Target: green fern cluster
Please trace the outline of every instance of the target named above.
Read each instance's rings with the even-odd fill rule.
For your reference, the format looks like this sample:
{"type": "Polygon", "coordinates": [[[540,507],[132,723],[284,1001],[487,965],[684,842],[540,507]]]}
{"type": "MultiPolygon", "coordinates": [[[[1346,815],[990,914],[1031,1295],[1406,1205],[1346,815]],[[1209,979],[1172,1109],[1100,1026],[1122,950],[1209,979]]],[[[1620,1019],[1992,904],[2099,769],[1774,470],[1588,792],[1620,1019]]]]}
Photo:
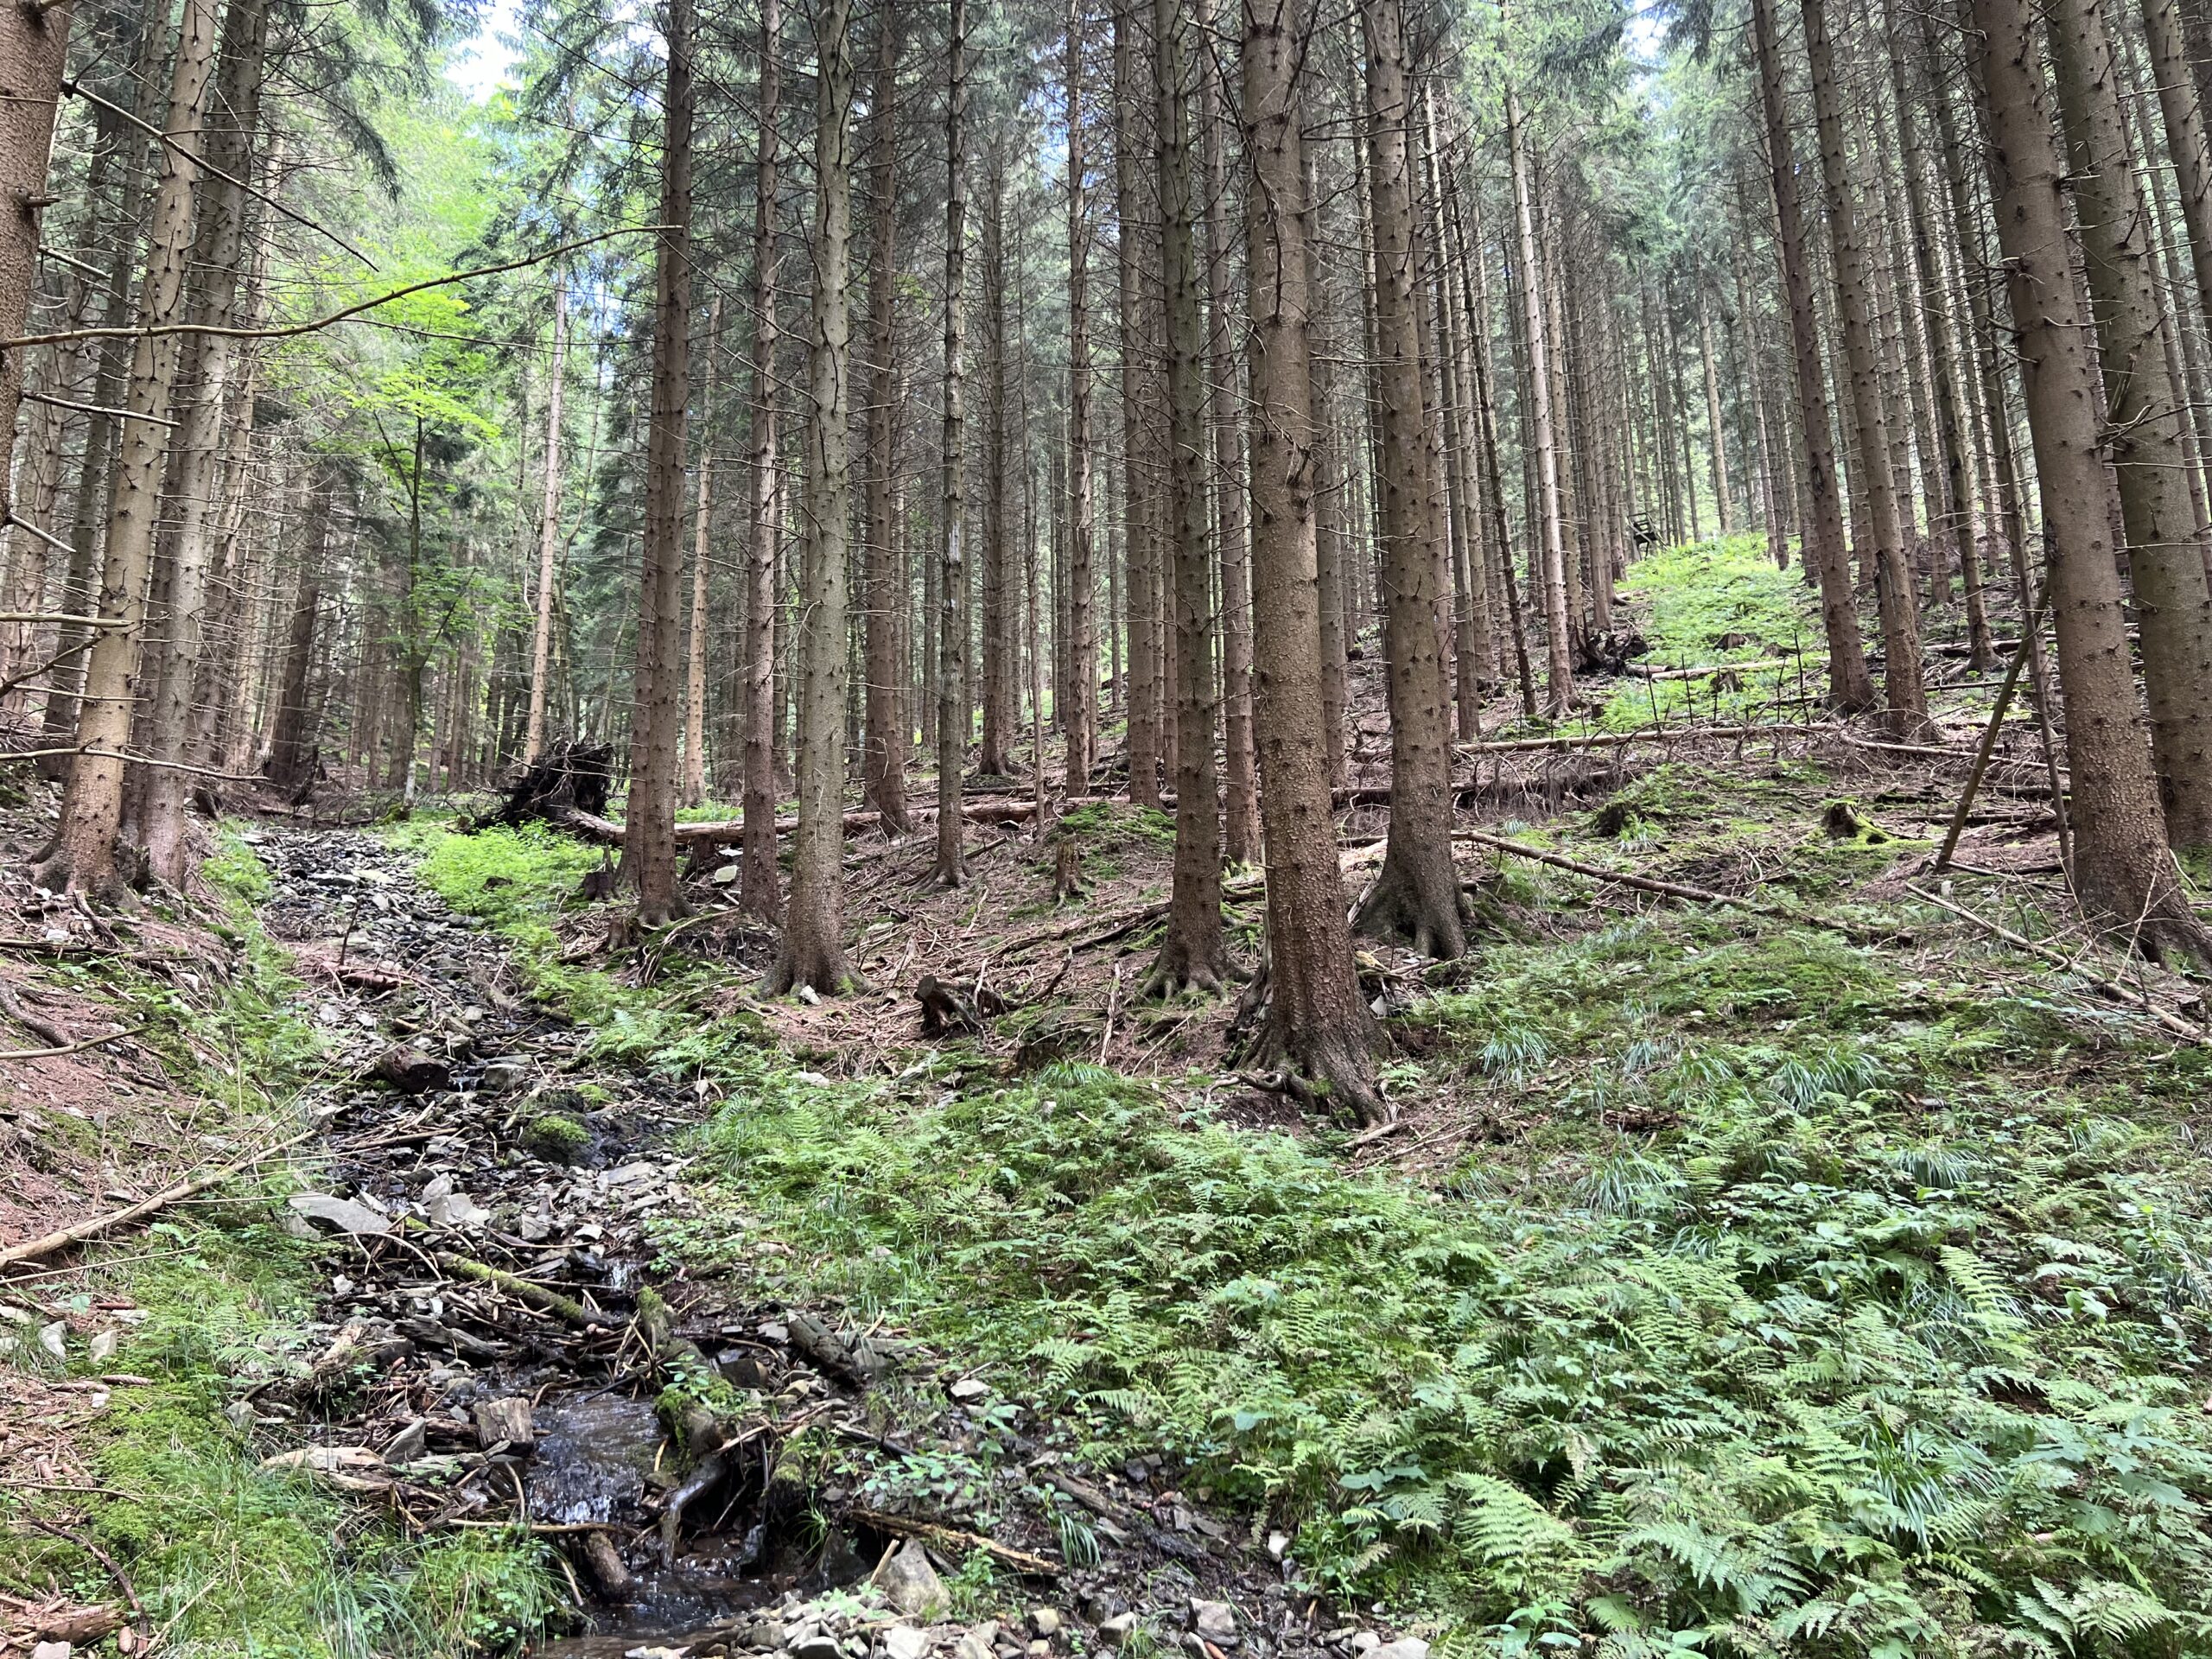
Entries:
{"type": "Polygon", "coordinates": [[[1084,1067],[931,1103],[863,1084],[829,1091],[789,1083],[761,1058],[702,1137],[731,1208],[669,1241],[685,1254],[747,1255],[764,1229],[798,1247],[802,1278],[1027,1375],[1031,1391],[1084,1425],[1097,1455],[1162,1446],[1193,1461],[1217,1491],[1301,1524],[1300,1557],[1322,1584],[1428,1601],[1497,1652],[1587,1637],[1608,1654],[1660,1653],[1694,1635],[1702,1651],[1754,1654],[2185,1653],[2212,1639],[2212,1550],[2199,1525],[2212,1467],[2199,1357],[2207,1336],[2206,1230],[2160,1173],[2161,1136],[2108,1120],[1975,1119],[1911,1106],[1872,1047],[1671,1049],[1663,1041],[1631,1058],[1630,1084],[1673,1102],[1685,1122],[1666,1145],[1622,1151],[1569,1190],[1443,1195],[1348,1173],[1306,1146],[1173,1118],[1152,1091],[1084,1067]]]}

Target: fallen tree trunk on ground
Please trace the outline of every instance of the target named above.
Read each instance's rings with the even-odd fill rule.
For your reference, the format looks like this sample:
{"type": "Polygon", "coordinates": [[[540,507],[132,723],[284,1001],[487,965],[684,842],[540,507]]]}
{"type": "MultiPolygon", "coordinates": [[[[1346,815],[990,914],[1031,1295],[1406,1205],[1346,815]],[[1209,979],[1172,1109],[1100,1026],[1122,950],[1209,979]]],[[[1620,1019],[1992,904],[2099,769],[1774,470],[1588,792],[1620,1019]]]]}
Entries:
{"type": "MultiPolygon", "coordinates": [[[[544,821],[594,841],[620,846],[626,830],[620,822],[576,809],[556,807],[543,813],[544,821]]],[[[970,803],[963,805],[961,817],[968,822],[988,823],[1027,822],[1036,815],[1035,801],[1007,799],[970,803]]],[[[735,843],[742,838],[742,820],[717,820],[677,823],[674,836],[678,844],[735,843]]],[[[877,828],[881,815],[869,809],[843,813],[843,828],[849,832],[877,828]]],[[[775,825],[779,834],[791,834],[798,826],[796,816],[779,817],[775,825]]],[[[934,819],[938,810],[933,806],[919,806],[909,809],[910,820],[934,819]]]]}

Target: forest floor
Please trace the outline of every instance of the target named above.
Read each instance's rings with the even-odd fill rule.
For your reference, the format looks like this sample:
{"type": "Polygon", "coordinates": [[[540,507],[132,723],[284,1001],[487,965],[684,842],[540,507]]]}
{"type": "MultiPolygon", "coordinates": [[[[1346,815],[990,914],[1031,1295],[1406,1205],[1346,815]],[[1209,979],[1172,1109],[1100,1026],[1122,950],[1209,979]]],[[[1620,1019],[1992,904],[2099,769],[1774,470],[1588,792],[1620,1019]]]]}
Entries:
{"type": "MultiPolygon", "coordinates": [[[[576,890],[601,853],[550,832],[231,823],[203,896],[104,921],[7,887],[0,1012],[105,1044],[0,1070],[0,1247],[145,1197],[170,1177],[251,1166],[97,1246],[0,1271],[0,1626],[18,1649],[75,1629],[134,1652],[325,1654],[775,1652],[798,1659],[1037,1659],[1112,1648],[1344,1659],[1395,1639],[1490,1653],[2195,1653],[2212,1642],[2212,1210],[2199,1132],[2212,1077],[2198,988],[2117,960],[2071,929],[2032,731],[2011,728],[1950,873],[1928,872],[1992,687],[1939,662],[1943,743],[1903,749],[1808,716],[1799,702],[1804,590],[1740,541],[1645,560],[1625,599],[1659,664],[1765,663],[1726,681],[1605,680],[1579,736],[1666,724],[1648,743],[1467,756],[1462,825],[1591,866],[1740,899],[1690,903],[1468,842],[1476,948],[1456,964],[1368,949],[1362,973],[1394,1036],[1386,1134],[1304,1119],[1237,1077],[1225,1001],[1132,1006],[1168,880],[1170,824],[1128,806],[1084,805],[1054,833],[1080,836],[1090,895],[1053,905],[1054,847],[1026,831],[976,830],[968,888],[931,891],[926,844],[855,841],[846,899],[866,995],[817,1003],[755,996],[769,938],[737,923],[702,871],[693,924],[634,945],[576,890]],[[923,973],[1007,1003],[970,1033],[925,1039],[912,989],[923,973]],[[2053,963],[1936,903],[1938,899],[2038,943],[2053,963]]],[[[1232,938],[1250,957],[1257,883],[1231,874],[1232,938]]],[[[1352,880],[1386,819],[1363,806],[1344,821],[1352,880]]],[[[34,789],[8,811],[11,853],[29,846],[49,804],[34,789]]],[[[1370,709],[1358,784],[1386,764],[1387,732],[1370,709]]]]}

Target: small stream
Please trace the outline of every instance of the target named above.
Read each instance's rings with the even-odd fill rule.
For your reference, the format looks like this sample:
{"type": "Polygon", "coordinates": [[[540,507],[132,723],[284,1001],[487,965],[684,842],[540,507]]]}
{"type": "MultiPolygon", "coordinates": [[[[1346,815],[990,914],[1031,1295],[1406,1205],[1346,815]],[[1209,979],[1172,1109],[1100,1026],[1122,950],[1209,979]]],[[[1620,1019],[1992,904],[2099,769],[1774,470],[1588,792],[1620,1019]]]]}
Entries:
{"type": "Polygon", "coordinates": [[[366,834],[264,833],[257,849],[276,878],[264,922],[293,950],[314,994],[310,1015],[356,1078],[317,1103],[329,1122],[326,1171],[316,1230],[352,1229],[353,1258],[334,1270],[321,1314],[330,1338],[376,1361],[365,1390],[264,1395],[259,1421],[272,1451],[308,1444],[368,1449],[380,1457],[371,1475],[423,1526],[524,1516],[557,1539],[588,1605],[586,1633],[537,1649],[546,1656],[622,1655],[652,1637],[708,1654],[712,1634],[800,1589],[857,1579],[872,1565],[834,1528],[824,1548],[804,1548],[796,1524],[773,1528],[762,1510],[770,1446],[734,1449],[695,1466],[655,1408],[662,1370],[632,1318],[649,1287],[674,1311],[673,1342],[726,1357],[739,1382],[772,1392],[829,1395],[834,1386],[781,1346],[782,1325],[702,1285],[655,1273],[645,1226],[684,1203],[674,1141],[697,1103],[647,1077],[589,1060],[583,1034],[527,1004],[500,941],[418,883],[407,857],[366,834]],[[453,1268],[455,1258],[528,1280],[587,1313],[582,1322],[453,1268]]]}

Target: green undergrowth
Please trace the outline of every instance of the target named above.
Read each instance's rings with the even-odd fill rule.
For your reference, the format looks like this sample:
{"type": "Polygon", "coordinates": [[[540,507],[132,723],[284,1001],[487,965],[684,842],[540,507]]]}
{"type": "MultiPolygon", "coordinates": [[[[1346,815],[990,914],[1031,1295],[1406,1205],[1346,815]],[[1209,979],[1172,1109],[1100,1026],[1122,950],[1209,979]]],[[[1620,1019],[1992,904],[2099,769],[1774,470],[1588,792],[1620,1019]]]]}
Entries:
{"type": "MultiPolygon", "coordinates": [[[[128,1572],[166,1654],[177,1656],[432,1656],[505,1649],[543,1626],[561,1607],[544,1553],[526,1536],[477,1532],[404,1540],[382,1516],[296,1475],[264,1471],[229,1414],[244,1386],[304,1369],[323,1246],[291,1236],[275,1203],[295,1181],[280,1164],[232,1185],[217,1205],[178,1207],[93,1255],[73,1280],[22,1284],[57,1312],[92,1315],[103,1300],[143,1310],[112,1358],[90,1360],[85,1334],[70,1338],[67,1366],[16,1353],[7,1363],[38,1363],[48,1376],[126,1370],[144,1382],[115,1388],[83,1447],[93,1493],[0,1490],[0,1515],[17,1522],[63,1517],[128,1572]]],[[[182,987],[132,971],[104,974],[105,988],[136,1018],[197,1114],[167,1127],[196,1133],[215,1157],[262,1144],[296,1121],[294,1098],[314,1077],[319,1044],[299,1014],[304,995],[255,920],[252,906],[269,893],[268,874],[246,844],[228,834],[205,870],[222,906],[221,930],[239,950],[230,976],[182,987]]],[[[88,1600],[113,1599],[116,1587],[104,1567],[75,1543],[19,1525],[0,1530],[0,1585],[42,1594],[49,1579],[88,1600]]]]}
{"type": "Polygon", "coordinates": [[[1633,564],[1619,588],[1620,596],[1632,606],[1650,649],[1637,665],[1660,669],[1792,658],[1807,651],[1802,688],[1797,667],[1746,670],[1734,684],[1719,679],[1620,682],[1614,688],[1599,721],[1605,729],[1627,730],[1662,720],[1708,719],[1727,723],[1774,718],[1777,697],[1794,700],[1807,690],[1816,701],[1824,690],[1823,636],[1813,598],[1796,571],[1776,568],[1760,536],[1739,536],[1656,550],[1633,564]]]}
{"type": "Polygon", "coordinates": [[[562,963],[555,923],[580,905],[579,892],[584,876],[606,866],[613,854],[537,824],[490,828],[468,835],[420,820],[386,830],[391,843],[418,858],[419,876],[455,911],[483,921],[511,939],[530,993],[581,1023],[597,1024],[611,1020],[625,1004],[624,995],[607,974],[562,963]]]}
{"type": "MultiPolygon", "coordinates": [[[[2212,1543],[2201,1523],[2212,1479],[2206,1181],[2185,1116],[2212,1085],[2204,1052],[2146,1045],[2138,1028],[1973,942],[1937,953],[1871,948],[1831,931],[1737,912],[1670,909],[1601,922],[1577,878],[1509,867],[1510,897],[1533,922],[1487,939],[1461,984],[1407,1019],[1394,1087],[1457,1098],[1497,1130],[1428,1179],[1351,1171],[1334,1135],[1257,1133],[1217,1120],[1203,1103],[1079,1065],[1004,1083],[957,1048],[932,1052],[895,1077],[827,1084],[738,1028],[645,1009],[602,1039],[610,1054],[721,1088],[722,1106],[697,1131],[702,1211],[660,1234],[671,1261],[749,1274],[791,1300],[842,1300],[856,1321],[918,1334],[1070,1427],[1099,1463],[1160,1449],[1189,1461],[1188,1491],[1296,1528],[1299,1570],[1315,1586],[1427,1618],[1460,1652],[1841,1656],[2177,1656],[2212,1651],[2212,1543]]],[[[1813,838],[1825,779],[1792,774],[1726,798],[1677,775],[1640,798],[1655,824],[1704,791],[1711,824],[1685,856],[1765,825],[1777,843],[1813,838]]]]}

